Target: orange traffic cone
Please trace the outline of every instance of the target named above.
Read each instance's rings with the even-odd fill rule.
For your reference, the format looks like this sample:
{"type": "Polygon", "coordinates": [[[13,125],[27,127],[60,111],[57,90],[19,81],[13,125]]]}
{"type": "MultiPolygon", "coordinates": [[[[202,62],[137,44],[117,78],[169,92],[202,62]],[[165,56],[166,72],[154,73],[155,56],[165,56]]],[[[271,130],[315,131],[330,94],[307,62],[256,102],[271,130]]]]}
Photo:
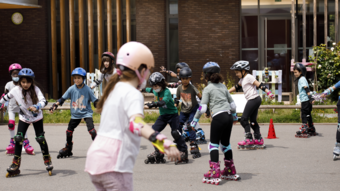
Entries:
{"type": "Polygon", "coordinates": [[[270,139],[275,139],[279,137],[276,137],[274,126],[273,121],[271,118],[270,121],[268,133],[268,137],[265,138],[270,139]]]}

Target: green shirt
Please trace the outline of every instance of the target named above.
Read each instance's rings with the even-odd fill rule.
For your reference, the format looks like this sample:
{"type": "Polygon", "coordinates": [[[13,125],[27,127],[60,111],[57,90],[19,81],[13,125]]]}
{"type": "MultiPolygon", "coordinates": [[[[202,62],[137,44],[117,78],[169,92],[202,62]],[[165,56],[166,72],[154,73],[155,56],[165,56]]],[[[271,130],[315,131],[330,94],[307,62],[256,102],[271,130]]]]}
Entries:
{"type": "Polygon", "coordinates": [[[158,92],[158,93],[154,91],[152,92],[151,91],[152,88],[146,88],[146,92],[150,93],[153,93],[156,97],[156,100],[159,101],[164,101],[166,104],[166,108],[159,107],[160,115],[171,114],[178,114],[178,110],[177,109],[174,105],[174,103],[170,90],[167,88],[166,88],[160,92],[158,92]]]}

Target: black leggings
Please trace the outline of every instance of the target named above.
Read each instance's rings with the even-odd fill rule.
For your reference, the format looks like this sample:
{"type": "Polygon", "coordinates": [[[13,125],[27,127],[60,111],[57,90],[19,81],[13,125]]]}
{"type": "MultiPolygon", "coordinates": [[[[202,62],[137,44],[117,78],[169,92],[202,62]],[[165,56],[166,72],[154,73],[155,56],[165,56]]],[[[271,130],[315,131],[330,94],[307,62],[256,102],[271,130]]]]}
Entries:
{"type": "Polygon", "coordinates": [[[313,126],[312,116],[311,114],[312,108],[312,104],[308,101],[304,101],[306,102],[301,102],[301,116],[302,122],[303,124],[307,124],[307,121],[310,128],[311,127],[313,126]]]}
{"type": "Polygon", "coordinates": [[[253,129],[254,133],[259,134],[260,134],[260,128],[257,122],[257,120],[258,110],[261,104],[261,99],[259,96],[247,102],[243,113],[241,119],[240,123],[244,128],[246,133],[250,133],[250,127],[253,129]],[[248,119],[250,119],[251,124],[249,124],[248,119]]]}
{"type": "Polygon", "coordinates": [[[336,140],[339,144],[340,142],[340,126],[339,128],[340,120],[340,99],[337,104],[338,118],[338,126],[336,136],[336,140]]]}
{"type": "MultiPolygon", "coordinates": [[[[68,144],[72,144],[73,134],[73,132],[75,129],[80,123],[82,119],[71,119],[69,122],[67,131],[66,132],[66,140],[68,144]]],[[[92,140],[94,140],[96,136],[96,132],[94,128],[94,125],[93,118],[84,118],[85,121],[87,126],[88,132],[90,133],[92,140]]]]}
{"type": "MultiPolygon", "coordinates": [[[[230,138],[233,124],[233,119],[232,115],[226,112],[225,112],[215,115],[211,123],[210,136],[210,142],[217,145],[221,144],[224,146],[229,146],[230,142],[230,138]]],[[[219,151],[217,150],[211,150],[210,155],[211,161],[216,162],[220,161],[219,160],[219,151]]],[[[233,158],[232,151],[231,149],[224,153],[224,155],[226,160],[230,160],[233,158]]]]}
{"type": "MultiPolygon", "coordinates": [[[[47,143],[44,136],[45,133],[43,127],[43,119],[33,123],[33,126],[35,131],[36,139],[40,146],[42,153],[43,157],[45,155],[49,155],[49,152],[47,143]],[[40,140],[45,140],[43,141],[38,141],[40,140]],[[38,138],[40,139],[37,139],[38,138]]],[[[19,120],[17,135],[17,136],[21,136],[23,140],[24,134],[25,135],[30,124],[28,123],[22,122],[24,121],[19,120]]],[[[22,142],[17,142],[16,140],[15,145],[15,158],[17,158],[21,157],[22,147],[22,142]]]]}

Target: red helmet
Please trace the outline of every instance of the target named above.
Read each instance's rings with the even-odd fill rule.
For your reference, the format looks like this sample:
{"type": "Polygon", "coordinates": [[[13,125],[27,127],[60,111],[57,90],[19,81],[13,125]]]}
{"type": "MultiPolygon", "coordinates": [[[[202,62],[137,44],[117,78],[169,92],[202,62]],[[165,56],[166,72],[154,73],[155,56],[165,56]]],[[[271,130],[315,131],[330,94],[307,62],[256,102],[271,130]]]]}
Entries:
{"type": "Polygon", "coordinates": [[[101,55],[103,56],[101,57],[106,56],[110,57],[112,61],[115,60],[115,57],[113,53],[109,52],[105,52],[101,55]]]}
{"type": "Polygon", "coordinates": [[[12,74],[10,73],[14,70],[21,70],[22,68],[22,66],[21,65],[17,63],[14,63],[10,65],[9,68],[9,73],[12,74]]]}

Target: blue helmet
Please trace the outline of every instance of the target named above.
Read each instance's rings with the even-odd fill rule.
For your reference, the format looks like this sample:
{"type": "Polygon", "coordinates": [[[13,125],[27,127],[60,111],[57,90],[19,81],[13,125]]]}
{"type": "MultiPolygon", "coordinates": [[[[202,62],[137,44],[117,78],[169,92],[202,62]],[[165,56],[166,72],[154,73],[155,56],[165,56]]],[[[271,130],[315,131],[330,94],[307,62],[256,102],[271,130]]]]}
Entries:
{"type": "Polygon", "coordinates": [[[186,63],[184,62],[180,62],[176,64],[176,71],[179,67],[181,69],[185,67],[189,67],[190,66],[186,63]]]}
{"type": "Polygon", "coordinates": [[[205,74],[208,73],[219,73],[220,71],[220,66],[215,62],[207,62],[203,67],[203,71],[205,74]]]}
{"type": "Polygon", "coordinates": [[[35,77],[34,73],[31,69],[27,68],[23,68],[18,74],[19,78],[24,77],[26,77],[34,79],[35,77]]]}
{"type": "Polygon", "coordinates": [[[72,72],[71,76],[78,75],[82,76],[85,80],[87,74],[85,70],[83,68],[79,67],[77,68],[75,68],[72,72]]]}

